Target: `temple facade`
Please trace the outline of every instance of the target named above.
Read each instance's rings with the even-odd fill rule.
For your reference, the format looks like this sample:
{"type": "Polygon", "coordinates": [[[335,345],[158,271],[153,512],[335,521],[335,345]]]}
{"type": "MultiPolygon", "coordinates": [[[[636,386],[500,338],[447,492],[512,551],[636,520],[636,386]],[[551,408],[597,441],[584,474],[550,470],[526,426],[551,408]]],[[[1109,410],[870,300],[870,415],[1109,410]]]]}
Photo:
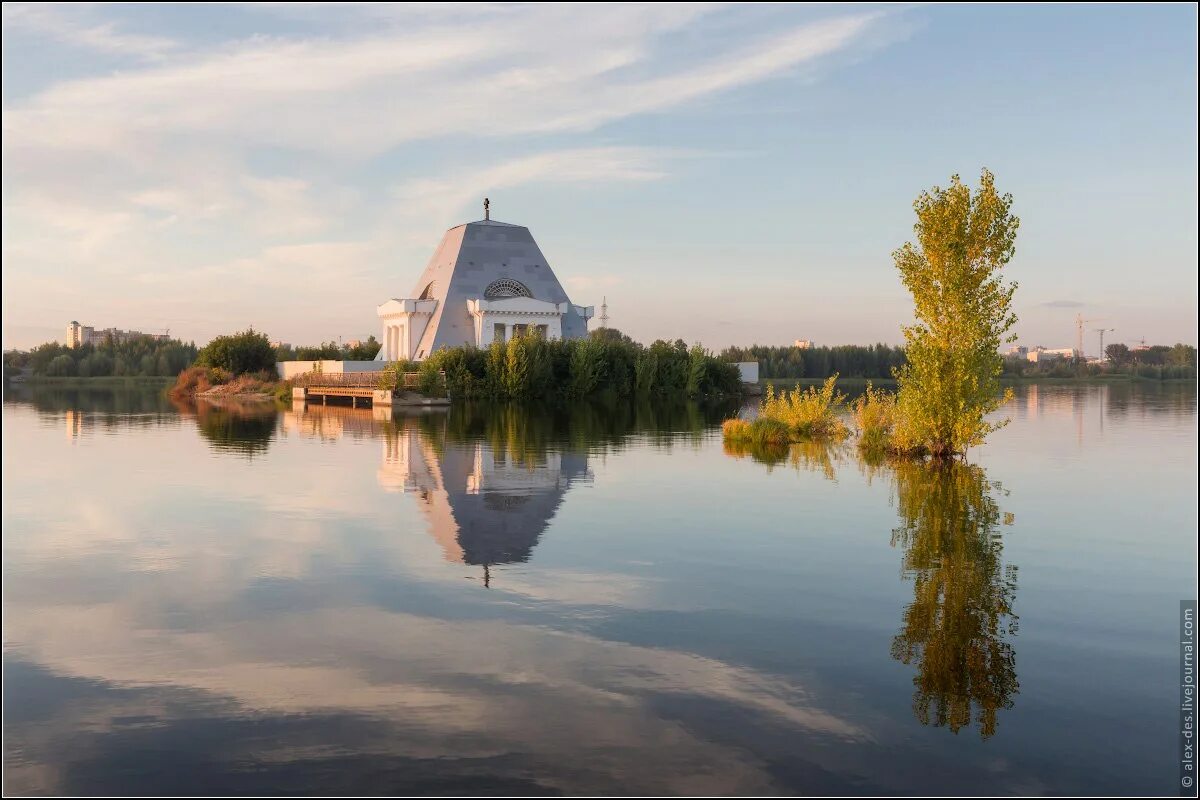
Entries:
{"type": "Polygon", "coordinates": [[[439,348],[471,345],[482,348],[528,332],[537,332],[551,339],[584,337],[594,307],[573,305],[527,227],[491,220],[489,205],[485,199],[485,219],[449,229],[408,298],[392,298],[376,309],[382,326],[381,348],[376,361],[421,360],[439,348]]]}

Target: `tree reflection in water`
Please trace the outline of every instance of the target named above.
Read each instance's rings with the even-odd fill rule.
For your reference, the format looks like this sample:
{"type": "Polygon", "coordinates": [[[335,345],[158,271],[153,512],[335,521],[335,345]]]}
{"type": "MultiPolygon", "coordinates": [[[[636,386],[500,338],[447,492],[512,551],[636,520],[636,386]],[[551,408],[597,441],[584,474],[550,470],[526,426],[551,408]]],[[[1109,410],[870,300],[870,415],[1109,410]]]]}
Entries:
{"type": "Polygon", "coordinates": [[[172,401],[181,415],[193,417],[201,434],[215,451],[242,454],[250,458],[267,452],[276,432],[278,411],[272,403],[241,403],[231,402],[213,403],[202,400],[190,401],[172,401]]]}
{"type": "Polygon", "coordinates": [[[1017,633],[1018,618],[1012,609],[1017,587],[1017,567],[1003,564],[1000,525],[1012,524],[1012,515],[1002,513],[994,497],[1004,490],[989,481],[982,467],[956,462],[939,465],[920,461],[863,459],[851,443],[814,442],[778,447],[725,442],[725,453],[739,459],[748,457],[771,468],[781,464],[818,473],[835,481],[839,464],[856,460],[869,481],[884,476],[893,482],[895,506],[901,523],[892,531],[891,546],[903,548],[903,575],[914,582],[913,602],[904,610],[901,629],[892,642],[891,653],[896,660],[915,667],[913,710],[921,724],[947,727],[955,733],[975,721],[984,739],[996,733],[998,710],[1011,708],[1019,689],[1012,638],[1017,633]]]}
{"type": "Polygon", "coordinates": [[[827,480],[836,481],[838,466],[849,461],[852,456],[851,446],[845,442],[838,442],[814,440],[783,445],[762,444],[725,439],[723,443],[724,453],[737,458],[747,458],[766,465],[769,471],[778,465],[787,464],[798,470],[807,470],[821,473],[827,480]]]}
{"type": "MultiPolygon", "coordinates": [[[[1018,619],[1013,610],[1017,581],[1017,568],[1002,561],[1001,512],[992,494],[1001,490],[987,481],[985,472],[978,466],[956,463],[935,466],[916,462],[904,462],[891,465],[900,524],[892,533],[892,545],[904,548],[903,569],[914,584],[914,599],[903,615],[903,627],[892,643],[893,658],[916,667],[913,709],[921,723],[948,727],[954,732],[970,725],[973,716],[984,739],[995,734],[998,710],[1011,708],[1019,687],[1011,637],[1016,634],[1018,619]]],[[[1005,515],[1004,524],[1011,524],[1011,516],[1005,515]]]]}

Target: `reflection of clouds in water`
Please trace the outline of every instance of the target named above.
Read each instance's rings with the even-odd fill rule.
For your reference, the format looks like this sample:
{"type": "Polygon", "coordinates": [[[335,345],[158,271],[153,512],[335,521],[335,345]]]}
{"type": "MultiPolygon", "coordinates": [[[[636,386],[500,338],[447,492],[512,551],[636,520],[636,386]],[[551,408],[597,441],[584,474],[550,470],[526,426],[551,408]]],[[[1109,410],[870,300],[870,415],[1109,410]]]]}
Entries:
{"type": "MultiPolygon", "coordinates": [[[[714,705],[806,737],[863,739],[859,727],[819,708],[797,683],[709,657],[615,642],[529,624],[440,619],[379,609],[369,587],[356,586],[352,573],[397,587],[462,590],[461,573],[448,569],[441,556],[466,563],[526,561],[572,485],[591,479],[585,455],[538,447],[441,440],[422,429],[358,414],[338,418],[336,437],[361,435],[372,452],[328,446],[329,425],[284,417],[265,463],[213,451],[187,428],[166,431],[188,460],[185,483],[168,474],[147,493],[123,492],[116,477],[81,486],[49,530],[6,543],[6,556],[20,565],[6,590],[8,656],[38,672],[51,693],[86,685],[90,699],[40,708],[43,719],[11,722],[8,733],[23,754],[6,773],[11,786],[43,791],[93,791],[115,775],[111,764],[135,757],[151,791],[188,772],[186,764],[154,774],[163,737],[177,741],[170,758],[192,759],[200,782],[180,787],[186,792],[252,764],[264,771],[272,764],[311,781],[384,769],[439,777],[476,772],[490,792],[507,785],[519,794],[540,785],[558,791],[622,791],[631,786],[662,794],[765,792],[772,786],[771,772],[704,719],[682,722],[688,703],[714,705]],[[410,454],[401,487],[412,492],[401,504],[380,502],[382,486],[362,468],[403,449],[410,454]],[[257,477],[265,467],[274,473],[267,487],[257,477]],[[418,531],[426,525],[443,552],[418,531]],[[197,731],[220,729],[215,739],[197,731]]],[[[532,569],[506,574],[500,590],[528,608],[531,622],[553,620],[569,604],[593,604],[592,613],[611,614],[614,606],[648,600],[645,580],[585,571],[540,573],[532,569]]],[[[226,786],[254,787],[252,770],[226,786]]]]}
{"type": "Polygon", "coordinates": [[[578,606],[596,606],[604,609],[621,608],[651,608],[655,598],[654,589],[659,580],[649,577],[633,576],[626,573],[587,571],[558,568],[551,572],[528,576],[519,571],[504,571],[502,580],[493,583],[492,588],[536,602],[547,602],[578,606]]]}
{"type": "Polygon", "coordinates": [[[532,626],[488,622],[444,620],[363,607],[331,608],[232,623],[214,631],[147,629],[129,624],[129,608],[111,605],[46,607],[39,623],[17,623],[13,638],[23,642],[22,654],[53,666],[59,674],[125,685],[177,685],[233,698],[248,709],[295,713],[332,708],[361,711],[403,710],[405,714],[446,713],[451,727],[473,727],[486,718],[478,709],[495,688],[520,686],[592,700],[607,698],[633,705],[640,694],[678,691],[734,703],[822,734],[865,739],[861,729],[812,706],[804,690],[787,681],[707,657],[604,640],[532,626]]]}
{"type": "MultiPolygon", "coordinates": [[[[240,716],[337,714],[376,718],[396,726],[377,752],[434,758],[449,751],[460,757],[536,752],[540,774],[556,774],[558,761],[577,760],[581,742],[598,757],[585,769],[587,785],[618,785],[627,781],[652,792],[675,793],[704,776],[691,790],[715,793],[767,789],[770,781],[737,751],[708,741],[701,732],[683,729],[656,710],[663,698],[679,694],[726,704],[821,737],[865,739],[863,730],[813,706],[805,692],[793,683],[709,658],[678,652],[616,643],[528,626],[439,620],[360,607],[271,616],[200,632],[138,629],[118,606],[15,608],[10,617],[22,621],[11,634],[22,643],[21,656],[62,675],[121,688],[170,687],[236,703],[240,716]],[[654,756],[645,774],[626,774],[639,750],[654,756]]],[[[92,720],[90,729],[108,730],[132,709],[115,709],[92,720]]],[[[70,705],[55,720],[70,729],[81,722],[70,705]]],[[[159,723],[173,711],[143,709],[159,723]]]]}

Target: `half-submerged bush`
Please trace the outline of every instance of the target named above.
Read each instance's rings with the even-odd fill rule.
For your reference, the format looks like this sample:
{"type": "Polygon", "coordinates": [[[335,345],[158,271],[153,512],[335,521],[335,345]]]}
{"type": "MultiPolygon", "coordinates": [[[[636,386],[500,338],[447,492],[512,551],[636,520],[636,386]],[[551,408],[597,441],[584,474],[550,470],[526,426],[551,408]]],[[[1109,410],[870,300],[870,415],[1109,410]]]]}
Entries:
{"type": "Polygon", "coordinates": [[[859,437],[859,447],[865,451],[880,453],[889,451],[895,446],[893,438],[896,425],[896,399],[894,393],[875,388],[868,382],[865,392],[851,404],[851,416],[859,437]]]}
{"type": "Polygon", "coordinates": [[[745,442],[757,445],[776,445],[820,439],[842,439],[850,433],[840,414],[847,397],[836,389],[836,376],[831,376],[820,388],[812,387],[776,393],[773,386],[769,384],[757,417],[754,421],[735,419],[727,420],[723,426],[723,435],[726,440],[745,442]]]}
{"type": "Polygon", "coordinates": [[[818,438],[843,438],[850,432],[838,413],[845,407],[846,395],[836,389],[837,374],[826,379],[821,388],[809,387],[803,390],[797,387],[790,392],[776,393],[773,386],[769,385],[760,409],[760,418],[780,423],[786,426],[796,440],[818,438]]]}
{"type": "Polygon", "coordinates": [[[786,425],[777,420],[761,418],[750,421],[735,418],[725,421],[722,426],[723,436],[727,441],[743,443],[756,446],[771,445],[776,446],[789,444],[793,439],[791,432],[786,425]]]}
{"type": "Polygon", "coordinates": [[[851,418],[858,436],[858,448],[867,457],[891,457],[920,458],[930,455],[930,450],[921,434],[919,423],[914,423],[910,415],[906,414],[900,396],[896,393],[872,387],[869,383],[865,392],[851,404],[851,418]]]}
{"type": "Polygon", "coordinates": [[[732,418],[724,421],[722,425],[723,438],[732,441],[749,441],[751,437],[751,422],[740,418],[732,418]]]}

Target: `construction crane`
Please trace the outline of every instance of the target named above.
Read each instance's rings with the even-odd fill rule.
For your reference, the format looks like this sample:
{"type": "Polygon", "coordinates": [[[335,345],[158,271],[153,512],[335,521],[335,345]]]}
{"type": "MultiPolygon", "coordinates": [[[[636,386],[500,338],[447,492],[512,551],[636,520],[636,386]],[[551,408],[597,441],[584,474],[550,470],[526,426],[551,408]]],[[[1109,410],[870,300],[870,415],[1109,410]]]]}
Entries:
{"type": "Polygon", "coordinates": [[[1093,330],[1099,334],[1100,348],[1100,359],[1102,362],[1107,360],[1105,353],[1103,340],[1105,332],[1112,332],[1116,329],[1108,328],[1110,329],[1099,328],[1093,330]]]}
{"type": "MultiPolygon", "coordinates": [[[[1079,359],[1084,357],[1084,328],[1085,324],[1104,320],[1102,318],[1084,319],[1081,314],[1077,314],[1076,320],[1077,330],[1077,341],[1076,348],[1079,359]]],[[[1103,352],[1100,356],[1103,357],[1103,352]]]]}

